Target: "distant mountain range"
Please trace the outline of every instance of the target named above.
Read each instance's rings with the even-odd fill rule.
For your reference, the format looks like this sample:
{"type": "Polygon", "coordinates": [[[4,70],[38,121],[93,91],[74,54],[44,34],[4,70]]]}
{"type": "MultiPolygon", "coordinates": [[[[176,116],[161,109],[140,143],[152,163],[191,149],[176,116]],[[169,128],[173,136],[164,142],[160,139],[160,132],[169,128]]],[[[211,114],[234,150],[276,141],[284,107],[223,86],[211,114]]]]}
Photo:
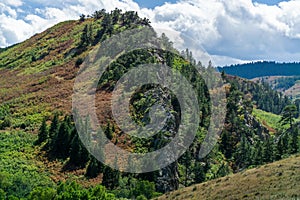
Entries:
{"type": "Polygon", "coordinates": [[[244,78],[249,79],[256,82],[266,83],[270,85],[273,89],[281,92],[293,99],[300,99],[300,62],[288,63],[280,63],[272,61],[273,62],[267,61],[262,61],[260,62],[256,62],[244,64],[233,65],[222,67],[218,67],[218,70],[227,74],[244,78]]]}
{"type": "Polygon", "coordinates": [[[240,64],[227,66],[223,67],[218,67],[218,69],[221,73],[223,71],[227,74],[238,76],[244,78],[251,79],[259,77],[272,76],[299,76],[300,74],[300,64],[299,62],[289,63],[279,63],[272,61],[273,62],[267,61],[259,61],[261,62],[256,62],[244,64],[240,64]]]}

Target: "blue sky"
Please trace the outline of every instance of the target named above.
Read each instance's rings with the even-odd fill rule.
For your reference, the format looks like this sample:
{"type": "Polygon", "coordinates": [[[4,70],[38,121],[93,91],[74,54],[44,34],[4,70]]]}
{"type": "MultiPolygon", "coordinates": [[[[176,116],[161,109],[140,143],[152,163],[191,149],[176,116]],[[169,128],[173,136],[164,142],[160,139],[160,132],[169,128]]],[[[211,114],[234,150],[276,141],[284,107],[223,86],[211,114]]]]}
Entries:
{"type": "MultiPolygon", "coordinates": [[[[147,8],[154,8],[154,7],[163,5],[165,2],[174,3],[175,3],[179,0],[167,0],[169,1],[163,0],[133,0],[136,2],[142,7],[147,8]]],[[[282,1],[283,0],[256,0],[252,2],[254,2],[263,3],[269,5],[275,5],[282,1]]]]}
{"type": "Polygon", "coordinates": [[[160,30],[172,32],[172,34],[167,34],[179,50],[187,48],[191,49],[196,57],[205,51],[210,57],[216,65],[223,65],[260,60],[271,60],[281,62],[289,62],[300,61],[300,0],[289,0],[285,1],[271,0],[169,0],[74,0],[58,0],[54,1],[44,0],[0,0],[0,47],[6,47],[16,43],[24,41],[33,35],[39,33],[52,26],[62,21],[78,19],[81,14],[90,14],[97,10],[105,9],[109,11],[117,7],[123,10],[134,10],[138,12],[141,17],[146,17],[150,19],[152,25],[157,31],[160,30]],[[169,1],[169,5],[164,3],[169,1]]]}

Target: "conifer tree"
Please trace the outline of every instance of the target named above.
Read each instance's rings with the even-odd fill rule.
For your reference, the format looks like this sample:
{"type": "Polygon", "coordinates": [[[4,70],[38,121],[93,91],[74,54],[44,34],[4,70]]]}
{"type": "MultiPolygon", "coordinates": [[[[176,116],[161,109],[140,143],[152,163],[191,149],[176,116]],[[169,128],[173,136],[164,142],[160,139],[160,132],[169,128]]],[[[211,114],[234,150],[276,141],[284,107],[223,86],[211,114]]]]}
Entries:
{"type": "Polygon", "coordinates": [[[263,147],[262,158],[264,163],[268,163],[272,161],[273,161],[274,156],[273,153],[272,142],[271,138],[267,138],[265,142],[264,143],[263,147]]]}
{"type": "Polygon", "coordinates": [[[262,146],[262,145],[260,141],[257,141],[255,145],[255,150],[253,152],[253,160],[255,165],[261,165],[263,162],[262,151],[263,153],[262,146]]]}
{"type": "Polygon", "coordinates": [[[203,165],[203,163],[197,161],[195,164],[194,171],[195,177],[194,179],[195,183],[200,183],[204,182],[206,178],[205,169],[203,165]]]}
{"type": "Polygon", "coordinates": [[[57,113],[56,112],[51,123],[51,125],[49,131],[49,137],[52,138],[53,138],[54,135],[56,135],[59,129],[59,114],[57,113]]]}
{"type": "Polygon", "coordinates": [[[68,126],[65,122],[62,122],[62,123],[60,126],[58,133],[54,136],[53,141],[53,145],[51,151],[52,156],[63,159],[67,158],[69,156],[70,144],[70,130],[68,126]]]}
{"type": "Polygon", "coordinates": [[[74,164],[76,166],[81,167],[85,167],[87,162],[88,162],[89,158],[89,154],[87,150],[83,145],[80,139],[76,130],[75,128],[72,132],[72,135],[75,135],[72,140],[71,142],[70,153],[70,163],[74,164]]]}
{"type": "Polygon", "coordinates": [[[38,145],[46,141],[47,140],[49,135],[47,134],[49,134],[46,122],[46,118],[44,118],[42,122],[42,124],[39,130],[38,136],[38,140],[36,142],[37,146],[38,145]]]}
{"type": "Polygon", "coordinates": [[[113,138],[113,134],[112,129],[110,123],[111,122],[108,122],[104,132],[106,136],[109,140],[112,140],[113,138]]]}
{"type": "Polygon", "coordinates": [[[104,172],[105,166],[94,157],[92,156],[91,160],[87,168],[87,170],[85,176],[89,178],[96,178],[99,174],[104,172]]]}
{"type": "MultiPolygon", "coordinates": [[[[115,188],[119,185],[120,176],[120,172],[117,170],[113,169],[109,167],[105,167],[104,171],[103,176],[102,184],[107,188],[111,190],[115,188]]],[[[116,161],[117,159],[116,157],[115,159],[115,165],[117,165],[116,161]]],[[[115,166],[116,168],[118,167],[116,166],[115,166]]]]}
{"type": "Polygon", "coordinates": [[[251,150],[249,142],[248,142],[246,137],[245,134],[242,134],[240,143],[239,143],[236,151],[234,155],[235,161],[238,168],[245,168],[249,166],[251,162],[251,150]]]}
{"type": "Polygon", "coordinates": [[[294,154],[298,152],[299,150],[299,141],[298,137],[299,135],[299,131],[298,127],[293,127],[290,134],[289,141],[289,152],[290,154],[294,154]]]}
{"type": "Polygon", "coordinates": [[[55,113],[53,119],[52,119],[48,135],[49,135],[47,143],[45,146],[45,150],[49,151],[51,152],[53,148],[54,142],[54,138],[57,136],[60,124],[59,119],[59,114],[57,113],[55,113]]]}
{"type": "Polygon", "coordinates": [[[282,117],[280,121],[283,124],[281,125],[285,125],[288,124],[290,129],[293,127],[294,119],[295,115],[296,117],[297,111],[297,107],[293,104],[287,106],[283,109],[282,116],[282,117]]]}

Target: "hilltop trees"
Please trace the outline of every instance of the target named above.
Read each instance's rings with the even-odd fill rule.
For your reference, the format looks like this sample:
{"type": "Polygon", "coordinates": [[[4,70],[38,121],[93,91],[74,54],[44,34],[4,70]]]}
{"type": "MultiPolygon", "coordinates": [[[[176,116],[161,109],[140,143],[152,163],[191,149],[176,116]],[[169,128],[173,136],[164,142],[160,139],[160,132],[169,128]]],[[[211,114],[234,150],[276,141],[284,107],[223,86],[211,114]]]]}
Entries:
{"type": "Polygon", "coordinates": [[[85,23],[84,28],[83,28],[78,46],[79,51],[75,55],[82,53],[87,47],[91,45],[93,46],[106,39],[114,34],[119,32],[125,27],[126,29],[137,28],[141,26],[150,26],[150,22],[148,18],[143,18],[143,19],[139,17],[137,12],[133,11],[127,11],[123,13],[121,9],[117,8],[109,13],[108,14],[105,9],[99,11],[95,11],[92,15],[87,17],[83,14],[81,15],[79,20],[81,23],[85,23]],[[89,18],[93,18],[95,20],[91,21],[85,20],[89,18]]]}

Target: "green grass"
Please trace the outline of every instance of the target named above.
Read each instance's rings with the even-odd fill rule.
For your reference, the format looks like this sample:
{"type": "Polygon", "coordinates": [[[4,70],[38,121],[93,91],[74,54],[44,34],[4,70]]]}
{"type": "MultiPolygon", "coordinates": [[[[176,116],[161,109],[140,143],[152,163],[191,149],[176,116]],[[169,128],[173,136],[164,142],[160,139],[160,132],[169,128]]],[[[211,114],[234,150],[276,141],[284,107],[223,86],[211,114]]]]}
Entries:
{"type": "Polygon", "coordinates": [[[34,160],[36,156],[35,149],[33,146],[36,136],[34,135],[19,131],[14,131],[12,132],[0,132],[0,190],[3,190],[7,196],[12,195],[20,198],[27,196],[30,191],[37,187],[54,187],[54,184],[44,171],[41,164],[34,160]]]}
{"type": "MultiPolygon", "coordinates": [[[[268,112],[258,109],[253,109],[253,114],[259,121],[260,122],[272,133],[276,133],[276,131],[283,129],[289,128],[288,127],[288,125],[286,125],[282,126],[279,122],[281,120],[281,116],[268,112]]],[[[300,120],[300,119],[295,119],[296,122],[299,122],[300,120]]]]}
{"type": "Polygon", "coordinates": [[[31,39],[7,49],[0,54],[0,68],[16,69],[21,70],[19,75],[26,75],[33,74],[44,71],[52,67],[52,66],[62,64],[66,62],[72,58],[65,58],[64,55],[71,49],[76,46],[72,45],[78,43],[81,33],[85,23],[79,24],[74,21],[66,21],[68,22],[63,22],[53,27],[38,35],[32,37],[31,39]],[[71,28],[76,26],[76,29],[71,28]]]}
{"type": "Polygon", "coordinates": [[[282,127],[279,122],[281,118],[281,116],[272,113],[257,109],[253,109],[253,114],[265,127],[269,129],[269,131],[275,133],[273,132],[282,128],[282,127]]]}

